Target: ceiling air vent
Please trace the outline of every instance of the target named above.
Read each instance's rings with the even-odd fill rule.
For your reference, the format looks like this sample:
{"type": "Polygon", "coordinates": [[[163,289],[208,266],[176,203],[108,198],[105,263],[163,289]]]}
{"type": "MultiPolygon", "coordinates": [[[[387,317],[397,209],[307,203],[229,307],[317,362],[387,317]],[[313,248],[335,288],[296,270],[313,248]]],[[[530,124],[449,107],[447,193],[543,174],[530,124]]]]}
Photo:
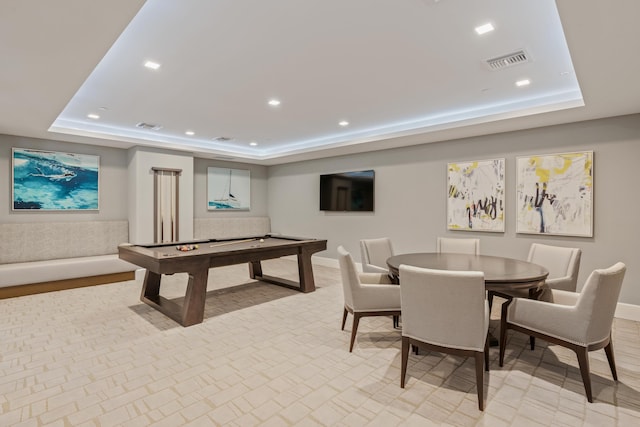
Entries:
{"type": "Polygon", "coordinates": [[[494,70],[498,70],[513,66],[519,64],[529,62],[530,60],[528,56],[524,50],[519,50],[519,51],[488,60],[486,61],[490,69],[494,70]]]}
{"type": "Polygon", "coordinates": [[[214,138],[213,139],[214,141],[219,142],[226,142],[231,140],[233,138],[229,137],[222,136],[214,138]]]}
{"type": "Polygon", "coordinates": [[[136,127],[147,130],[158,130],[162,128],[162,126],[160,125],[156,125],[143,122],[141,122],[136,124],[136,127]]]}

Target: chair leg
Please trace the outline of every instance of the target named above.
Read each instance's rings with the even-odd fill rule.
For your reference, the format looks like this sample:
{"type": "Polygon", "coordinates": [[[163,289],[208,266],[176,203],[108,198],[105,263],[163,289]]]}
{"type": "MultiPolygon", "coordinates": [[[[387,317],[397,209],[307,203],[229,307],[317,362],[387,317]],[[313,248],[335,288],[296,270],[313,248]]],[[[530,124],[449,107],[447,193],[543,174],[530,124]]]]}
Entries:
{"type": "Polygon", "coordinates": [[[507,336],[508,324],[506,320],[507,316],[508,307],[511,303],[511,301],[507,301],[507,302],[503,304],[501,312],[500,334],[499,347],[499,366],[503,368],[504,362],[504,357],[506,348],[507,336]]]}
{"type": "Polygon", "coordinates": [[[493,301],[493,299],[495,295],[493,291],[488,291],[487,297],[488,301],[489,312],[491,313],[493,301]]]}
{"type": "Polygon", "coordinates": [[[612,374],[614,381],[618,381],[617,373],[615,364],[615,360],[613,350],[611,338],[610,337],[609,343],[604,349],[607,357],[612,374]]]}
{"type": "Polygon", "coordinates": [[[394,329],[399,328],[399,316],[395,316],[394,314],[393,319],[393,327],[394,329]]]}
{"type": "Polygon", "coordinates": [[[477,391],[479,410],[484,411],[484,379],[483,358],[484,360],[483,352],[476,352],[474,356],[475,360],[476,379],[477,385],[477,391]]]}
{"type": "Polygon", "coordinates": [[[591,385],[590,376],[590,372],[588,355],[588,351],[586,347],[579,347],[574,349],[577,356],[582,378],[588,402],[592,403],[593,401],[591,385]]]}
{"type": "Polygon", "coordinates": [[[341,330],[345,330],[344,329],[346,323],[346,320],[348,315],[348,311],[346,307],[344,309],[342,322],[342,326],[341,330]]]}
{"type": "Polygon", "coordinates": [[[485,370],[488,372],[489,370],[489,339],[488,334],[485,342],[484,353],[485,370]]]}
{"type": "Polygon", "coordinates": [[[506,347],[507,336],[506,329],[507,329],[504,324],[502,328],[501,326],[500,336],[499,353],[499,366],[502,367],[504,366],[504,358],[506,347]]]}
{"type": "Polygon", "coordinates": [[[361,318],[360,313],[354,312],[353,315],[354,317],[352,329],[350,347],[349,352],[352,352],[356,336],[357,329],[359,324],[360,316],[361,318]]]}
{"type": "MultiPolygon", "coordinates": [[[[530,288],[528,292],[529,296],[527,298],[536,300],[540,297],[543,292],[534,288],[530,288]]],[[[530,335],[529,339],[530,343],[530,348],[532,351],[535,350],[535,337],[530,335]]]]}
{"type": "Polygon", "coordinates": [[[405,388],[405,380],[407,368],[409,351],[410,346],[408,337],[403,336],[401,346],[402,353],[401,360],[401,388],[405,388]]]}

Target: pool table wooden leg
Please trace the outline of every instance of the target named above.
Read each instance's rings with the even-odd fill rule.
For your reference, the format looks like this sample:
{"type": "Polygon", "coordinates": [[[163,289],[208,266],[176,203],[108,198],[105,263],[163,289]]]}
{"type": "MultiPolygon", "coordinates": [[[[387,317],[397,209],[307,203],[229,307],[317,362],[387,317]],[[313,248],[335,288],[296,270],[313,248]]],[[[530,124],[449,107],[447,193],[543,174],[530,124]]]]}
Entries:
{"type": "Polygon", "coordinates": [[[206,292],[208,277],[208,266],[189,273],[189,278],[181,315],[182,319],[181,324],[184,326],[190,326],[196,324],[202,323],[204,317],[204,313],[206,298],[206,292]]]}
{"type": "Polygon", "coordinates": [[[263,275],[261,263],[261,261],[250,261],[249,264],[249,274],[251,279],[260,280],[260,279],[263,275]]]}
{"type": "Polygon", "coordinates": [[[303,248],[297,256],[298,262],[299,276],[300,290],[306,293],[315,291],[315,283],[313,273],[313,268],[311,258],[312,252],[307,251],[303,248]]]}
{"type": "Polygon", "coordinates": [[[156,299],[159,295],[161,276],[160,274],[154,273],[148,270],[146,270],[145,276],[141,293],[141,299],[143,302],[145,297],[151,299],[156,299]]]}
{"type": "Polygon", "coordinates": [[[248,263],[249,267],[249,272],[251,279],[258,280],[293,289],[306,293],[315,291],[315,284],[311,259],[313,252],[303,250],[297,255],[299,278],[299,283],[287,279],[264,275],[260,261],[251,261],[248,263]]]}
{"type": "Polygon", "coordinates": [[[184,326],[189,326],[202,323],[204,316],[204,312],[206,297],[206,292],[208,277],[208,263],[201,267],[194,269],[188,273],[188,282],[183,303],[179,304],[160,295],[161,275],[147,270],[144,281],[140,299],[147,304],[184,326]]]}

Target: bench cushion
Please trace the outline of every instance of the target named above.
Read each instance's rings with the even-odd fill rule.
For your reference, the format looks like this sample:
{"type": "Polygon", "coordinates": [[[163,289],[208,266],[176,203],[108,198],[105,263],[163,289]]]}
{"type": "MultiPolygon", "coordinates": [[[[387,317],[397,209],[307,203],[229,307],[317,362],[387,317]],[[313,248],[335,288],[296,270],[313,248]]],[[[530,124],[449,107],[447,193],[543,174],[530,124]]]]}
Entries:
{"type": "Polygon", "coordinates": [[[118,255],[102,255],[96,256],[31,262],[6,264],[0,265],[0,287],[38,283],[108,274],[134,271],[139,267],[118,258],[118,255]]]}

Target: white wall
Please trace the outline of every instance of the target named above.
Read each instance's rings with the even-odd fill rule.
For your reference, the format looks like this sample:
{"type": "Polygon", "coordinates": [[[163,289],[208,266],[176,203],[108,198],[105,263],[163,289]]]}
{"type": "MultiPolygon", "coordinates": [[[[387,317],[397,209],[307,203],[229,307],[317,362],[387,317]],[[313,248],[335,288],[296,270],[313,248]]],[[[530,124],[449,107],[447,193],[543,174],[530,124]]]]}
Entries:
{"type": "Polygon", "coordinates": [[[335,258],[337,245],[343,245],[359,259],[359,239],[387,236],[392,238],[396,253],[435,250],[436,236],[477,237],[481,239],[481,253],[525,259],[531,242],[582,248],[583,252],[579,283],[583,282],[593,269],[609,266],[617,261],[626,262],[628,269],[620,300],[625,303],[640,305],[640,261],[637,248],[640,236],[637,214],[640,210],[637,172],[640,159],[640,115],[627,116],[443,142],[389,150],[274,166],[268,169],[269,212],[273,230],[285,234],[328,239],[328,250],[319,255],[335,258]],[[594,150],[594,238],[585,238],[515,234],[515,158],[521,155],[557,153],[594,150]],[[497,158],[506,157],[506,232],[500,233],[450,231],[446,230],[446,166],[448,162],[497,158]],[[319,211],[319,174],[363,169],[374,169],[376,174],[376,188],[375,213],[327,213],[319,211]]]}
{"type": "Polygon", "coordinates": [[[54,222],[73,221],[108,220],[127,220],[127,193],[123,190],[127,188],[127,154],[125,150],[89,145],[68,143],[0,134],[0,223],[54,222]],[[12,211],[12,194],[11,190],[12,180],[12,147],[19,148],[26,148],[82,154],[98,155],[100,167],[99,180],[99,211],[64,211],[56,212],[34,211],[12,211]]]}
{"type": "Polygon", "coordinates": [[[268,212],[267,205],[268,201],[267,180],[267,166],[240,163],[224,162],[215,160],[196,158],[195,161],[194,194],[195,198],[194,203],[194,216],[197,218],[213,218],[228,217],[267,216],[268,212]],[[209,211],[207,208],[207,167],[215,167],[250,170],[251,209],[247,211],[229,211],[219,210],[209,211]]]}

